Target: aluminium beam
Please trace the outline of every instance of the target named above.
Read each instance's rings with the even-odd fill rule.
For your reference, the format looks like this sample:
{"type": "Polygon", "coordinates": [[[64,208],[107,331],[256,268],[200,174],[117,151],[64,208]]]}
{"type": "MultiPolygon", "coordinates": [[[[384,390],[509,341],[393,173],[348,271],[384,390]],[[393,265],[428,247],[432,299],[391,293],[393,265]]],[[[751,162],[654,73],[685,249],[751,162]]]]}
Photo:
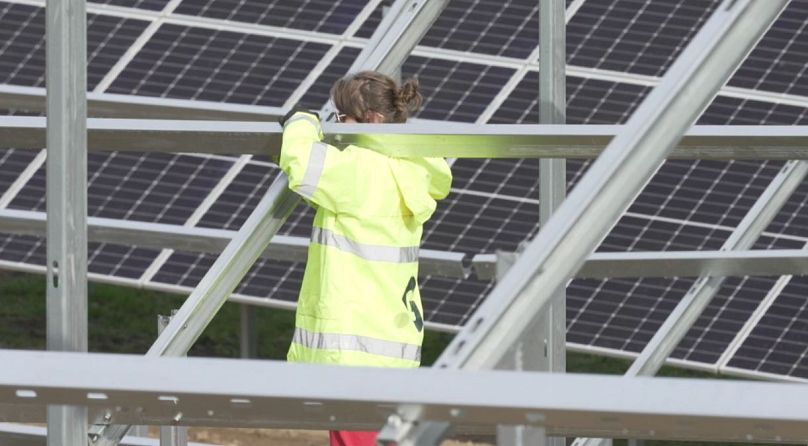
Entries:
{"type": "MultiPolygon", "coordinates": [[[[87,237],[86,233],[87,197],[86,64],[87,29],[85,0],[48,0],[46,10],[46,49],[47,113],[45,146],[49,147],[46,167],[47,179],[47,239],[46,254],[47,346],[48,350],[87,352],[88,342],[87,287],[87,237]]],[[[69,405],[50,405],[47,410],[48,446],[82,446],[86,444],[87,426],[87,411],[85,407],[69,405]]]]}
{"type": "MultiPolygon", "coordinates": [[[[88,227],[88,241],[94,242],[136,246],[159,249],[168,248],[176,250],[220,254],[239,232],[232,230],[184,226],[94,217],[89,217],[87,221],[88,227]]],[[[465,253],[422,249],[419,252],[419,272],[424,275],[433,275],[456,278],[467,278],[471,271],[464,263],[466,257],[465,253]]],[[[43,212],[0,209],[0,233],[9,233],[21,235],[43,236],[47,217],[43,212]]],[[[299,262],[306,262],[309,242],[308,238],[279,235],[275,235],[267,248],[260,253],[260,258],[268,260],[299,262]]]]}
{"type": "MultiPolygon", "coordinates": [[[[87,92],[87,115],[91,117],[102,118],[211,120],[234,121],[274,121],[284,113],[280,107],[274,107],[227,103],[118,94],[87,92]]],[[[44,88],[9,85],[0,85],[0,107],[6,109],[23,110],[33,112],[45,112],[45,100],[46,92],[44,88]]]]}
{"type": "MultiPolygon", "coordinates": [[[[655,88],[637,109],[626,125],[592,165],[555,214],[527,246],[524,252],[438,359],[436,367],[478,370],[495,367],[517,342],[536,315],[543,311],[556,291],[563,287],[600,243],[673,148],[785,7],[789,1],[728,0],[722,2],[655,88]]],[[[411,433],[401,445],[420,444],[423,436],[431,438],[442,427],[424,422],[414,428],[415,419],[403,426],[411,433]]],[[[389,425],[392,431],[401,429],[389,425]]]]}
{"type": "Polygon", "coordinates": [[[619,437],[681,440],[807,443],[808,439],[808,411],[804,411],[808,387],[784,383],[662,378],[627,379],[614,376],[483,371],[472,373],[460,370],[363,368],[248,360],[196,358],[156,358],[128,355],[57,353],[0,350],[0,419],[14,421],[19,411],[31,411],[50,403],[86,405],[92,414],[104,416],[111,423],[202,425],[214,427],[257,427],[368,430],[383,423],[401,405],[429,420],[452,421],[462,432],[490,432],[496,424],[526,424],[545,428],[550,435],[571,435],[589,433],[619,437]],[[554,389],[527,393],[524,389],[554,389]]]}
{"type": "MultiPolygon", "coordinates": [[[[339,146],[355,144],[397,157],[427,156],[453,158],[559,158],[588,159],[598,157],[615,136],[624,130],[625,125],[576,125],[478,124],[419,122],[404,124],[353,124],[323,123],[323,129],[327,142],[339,146]]],[[[88,150],[95,151],[160,152],[171,153],[205,153],[229,155],[255,154],[279,155],[282,131],[276,122],[203,121],[103,119],[88,119],[88,150]]],[[[672,159],[808,159],[808,126],[694,126],[688,130],[668,157],[672,159]]],[[[0,148],[39,149],[45,146],[45,119],[37,117],[0,116],[0,148]]]]}
{"type": "MultiPolygon", "coordinates": [[[[580,279],[632,278],[655,277],[694,277],[759,276],[808,275],[808,250],[796,249],[774,249],[767,250],[676,251],[650,252],[608,252],[591,254],[573,277],[580,279]]],[[[497,254],[479,254],[473,257],[472,264],[476,277],[481,280],[492,280],[496,275],[497,254]]]]}

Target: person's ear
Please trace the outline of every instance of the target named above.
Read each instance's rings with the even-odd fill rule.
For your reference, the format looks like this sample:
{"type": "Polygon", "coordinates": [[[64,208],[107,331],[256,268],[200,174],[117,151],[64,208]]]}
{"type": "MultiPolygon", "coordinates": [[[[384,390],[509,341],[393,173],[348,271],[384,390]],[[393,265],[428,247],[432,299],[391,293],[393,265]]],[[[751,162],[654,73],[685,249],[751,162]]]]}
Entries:
{"type": "Polygon", "coordinates": [[[382,114],[377,112],[368,112],[366,122],[368,123],[372,123],[377,124],[384,123],[384,118],[382,114]]]}

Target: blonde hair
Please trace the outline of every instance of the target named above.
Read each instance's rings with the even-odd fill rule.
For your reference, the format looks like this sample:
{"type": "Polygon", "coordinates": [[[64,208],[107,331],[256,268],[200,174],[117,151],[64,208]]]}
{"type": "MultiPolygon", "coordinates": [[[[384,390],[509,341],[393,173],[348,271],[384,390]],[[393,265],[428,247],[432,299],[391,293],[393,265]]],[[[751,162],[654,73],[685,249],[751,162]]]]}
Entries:
{"type": "Polygon", "coordinates": [[[338,112],[351,116],[359,122],[368,122],[370,113],[379,113],[384,119],[384,123],[401,123],[406,122],[410,115],[418,111],[423,102],[423,98],[419,91],[419,82],[414,78],[407,79],[399,86],[391,77],[375,71],[363,71],[358,73],[340,78],[332,87],[330,93],[338,112]]]}

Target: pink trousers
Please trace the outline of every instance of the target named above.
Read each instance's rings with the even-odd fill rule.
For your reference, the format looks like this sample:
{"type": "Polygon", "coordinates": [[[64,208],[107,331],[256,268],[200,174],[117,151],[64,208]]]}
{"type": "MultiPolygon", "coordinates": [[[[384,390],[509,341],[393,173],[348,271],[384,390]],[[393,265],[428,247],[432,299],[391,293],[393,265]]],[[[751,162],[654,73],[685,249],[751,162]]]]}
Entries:
{"type": "Polygon", "coordinates": [[[375,446],[377,434],[375,431],[369,432],[341,431],[329,431],[330,437],[330,446],[375,446]]]}

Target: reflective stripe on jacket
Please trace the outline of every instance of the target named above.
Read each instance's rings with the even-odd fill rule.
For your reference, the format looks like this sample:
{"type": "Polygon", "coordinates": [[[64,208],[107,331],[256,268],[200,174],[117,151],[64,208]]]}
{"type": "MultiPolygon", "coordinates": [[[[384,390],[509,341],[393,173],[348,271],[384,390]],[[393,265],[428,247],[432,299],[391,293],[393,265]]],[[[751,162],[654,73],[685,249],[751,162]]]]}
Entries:
{"type": "Polygon", "coordinates": [[[342,151],[322,142],[320,123],[314,115],[300,112],[285,123],[280,162],[281,169],[288,175],[290,188],[306,199],[316,210],[308,258],[298,303],[295,333],[287,358],[297,362],[393,367],[417,367],[420,363],[424,319],[418,284],[418,254],[423,224],[435,211],[436,201],[447,196],[451,183],[451,172],[445,160],[436,158],[410,159],[391,158],[373,151],[352,145],[342,151]]]}

